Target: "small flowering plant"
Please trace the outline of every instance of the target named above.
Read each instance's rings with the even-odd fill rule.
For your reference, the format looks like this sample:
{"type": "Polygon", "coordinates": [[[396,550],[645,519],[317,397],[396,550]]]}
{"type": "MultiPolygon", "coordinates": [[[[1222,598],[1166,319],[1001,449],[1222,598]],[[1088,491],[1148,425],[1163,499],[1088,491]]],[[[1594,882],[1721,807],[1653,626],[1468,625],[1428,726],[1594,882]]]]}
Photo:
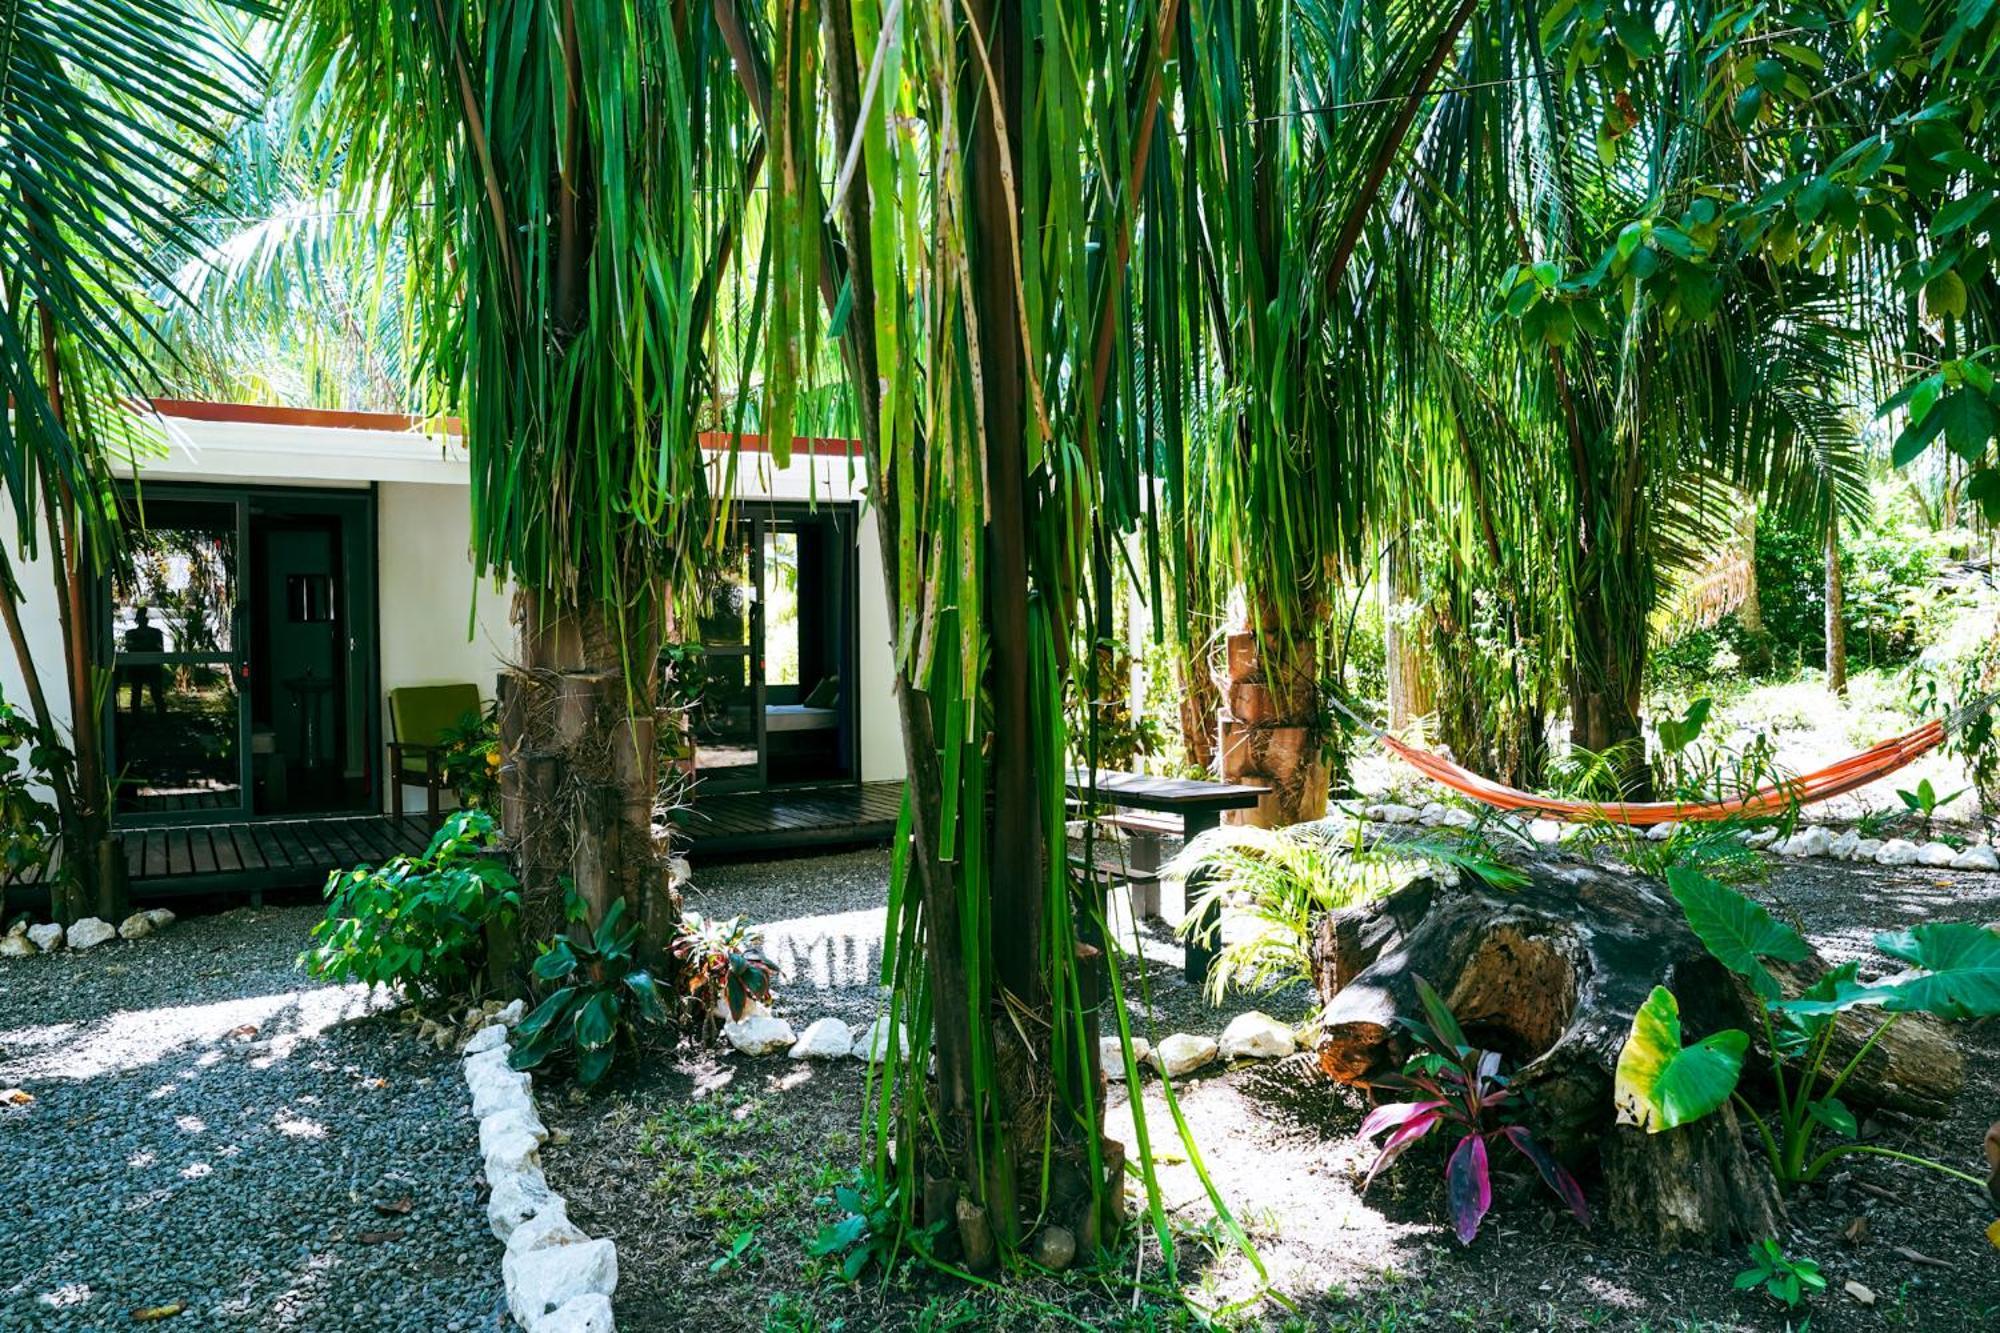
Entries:
{"type": "Polygon", "coordinates": [[[1572,1176],[1511,1116],[1519,1094],[1500,1073],[1500,1054],[1472,1048],[1449,1008],[1421,976],[1414,980],[1428,1021],[1400,1020],[1425,1049],[1401,1073],[1378,1080],[1377,1085],[1415,1093],[1415,1100],[1379,1106],[1366,1117],[1359,1131],[1364,1140],[1387,1134],[1363,1184],[1363,1190],[1410,1146],[1441,1125],[1461,1134],[1446,1166],[1447,1200],[1458,1242],[1470,1245],[1492,1203],[1489,1148],[1502,1139],[1531,1162],[1542,1179],[1587,1227],[1590,1218],[1581,1190],[1572,1176]]]}
{"type": "Polygon", "coordinates": [[[671,951],[680,962],[688,992],[704,1013],[714,1013],[724,1006],[731,1020],[741,1020],[753,1002],[771,1002],[773,982],[780,978],[780,970],[763,952],[761,935],[740,916],[718,921],[689,910],[684,913],[671,951]]]}

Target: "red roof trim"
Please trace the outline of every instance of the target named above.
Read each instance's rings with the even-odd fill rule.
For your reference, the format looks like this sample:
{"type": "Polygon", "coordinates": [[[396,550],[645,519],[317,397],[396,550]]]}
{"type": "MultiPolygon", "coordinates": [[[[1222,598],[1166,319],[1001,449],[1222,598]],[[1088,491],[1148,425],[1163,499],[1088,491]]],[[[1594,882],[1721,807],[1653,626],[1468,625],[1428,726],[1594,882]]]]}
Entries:
{"type": "MultiPolygon", "coordinates": [[[[149,399],[152,408],[164,416],[197,421],[397,432],[423,432],[433,423],[430,419],[395,412],[346,411],[163,398],[149,399]]],[[[799,436],[793,440],[792,452],[812,456],[857,457],[863,453],[859,439],[799,436]]],[[[702,432],[698,437],[701,448],[716,452],[727,451],[729,436],[719,432],[702,432]]],[[[769,452],[769,441],[764,435],[748,434],[738,437],[738,450],[746,452],[769,452]]],[[[447,434],[460,434],[460,422],[455,416],[439,419],[447,434]]]]}

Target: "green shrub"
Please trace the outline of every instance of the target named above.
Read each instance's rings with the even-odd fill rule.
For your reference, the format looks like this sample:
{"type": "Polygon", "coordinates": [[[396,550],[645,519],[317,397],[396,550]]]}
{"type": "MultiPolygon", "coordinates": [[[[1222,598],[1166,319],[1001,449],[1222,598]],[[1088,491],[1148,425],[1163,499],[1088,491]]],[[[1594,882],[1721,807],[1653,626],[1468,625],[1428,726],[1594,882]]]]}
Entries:
{"type": "Polygon", "coordinates": [[[1367,845],[1333,825],[1301,824],[1278,830],[1229,825],[1200,834],[1162,872],[1187,884],[1190,902],[1178,933],[1193,942],[1212,943],[1220,933],[1222,911],[1228,906],[1239,928],[1222,941],[1208,981],[1211,998],[1219,1002],[1228,987],[1262,993],[1311,979],[1310,947],[1315,921],[1326,912],[1380,898],[1396,887],[1399,876],[1429,861],[1501,886],[1522,882],[1519,872],[1499,861],[1477,836],[1439,833],[1367,845]]]}
{"type": "Polygon", "coordinates": [[[497,807],[498,774],[502,759],[498,731],[496,700],[479,712],[468,711],[455,726],[447,728],[442,738],[440,770],[462,809],[493,809],[497,807]]]}
{"type": "Polygon", "coordinates": [[[494,817],[484,811],[470,810],[451,814],[419,857],[396,857],[378,866],[363,865],[330,874],[326,887],[327,912],[311,933],[317,944],[300,956],[300,963],[314,978],[390,985],[410,994],[449,997],[478,992],[486,986],[486,929],[512,926],[519,904],[518,883],[499,855],[494,817]]]}
{"type": "MultiPolygon", "coordinates": [[[[634,1045],[642,1024],[665,1026],[672,1020],[652,974],[637,963],[634,954],[639,929],[623,924],[625,902],[615,900],[593,933],[558,936],[544,945],[531,970],[541,1000],[516,1029],[517,1045],[508,1061],[515,1069],[533,1069],[556,1057],[573,1057],[579,1082],[587,1088],[597,1083],[612,1068],[619,1047],[634,1045]]],[[[583,920],[587,909],[572,889],[566,896],[566,914],[573,923],[583,920]]]]}
{"type": "Polygon", "coordinates": [[[49,862],[58,828],[55,810],[37,795],[35,789],[53,768],[70,762],[67,752],[48,754],[40,743],[39,732],[32,719],[5,701],[0,699],[0,914],[4,913],[5,888],[43,870],[49,862]]]}

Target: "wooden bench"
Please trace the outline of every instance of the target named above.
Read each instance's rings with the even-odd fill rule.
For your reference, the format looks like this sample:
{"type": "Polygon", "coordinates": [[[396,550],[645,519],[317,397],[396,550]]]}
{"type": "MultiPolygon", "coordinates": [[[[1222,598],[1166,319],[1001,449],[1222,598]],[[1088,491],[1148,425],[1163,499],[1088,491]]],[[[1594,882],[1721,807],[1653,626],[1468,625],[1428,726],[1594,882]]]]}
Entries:
{"type": "MultiPolygon", "coordinates": [[[[1101,820],[1132,835],[1131,869],[1147,875],[1147,904],[1143,907],[1135,890],[1134,910],[1159,915],[1160,837],[1178,832],[1184,844],[1217,825],[1224,810],[1254,808],[1265,793],[1262,787],[1191,779],[1159,778],[1134,773],[1071,770],[1068,785],[1071,799],[1086,809],[1102,808],[1101,820]]],[[[1188,941],[1184,975],[1197,986],[1205,982],[1215,955],[1212,930],[1198,930],[1206,942],[1188,941]]]]}

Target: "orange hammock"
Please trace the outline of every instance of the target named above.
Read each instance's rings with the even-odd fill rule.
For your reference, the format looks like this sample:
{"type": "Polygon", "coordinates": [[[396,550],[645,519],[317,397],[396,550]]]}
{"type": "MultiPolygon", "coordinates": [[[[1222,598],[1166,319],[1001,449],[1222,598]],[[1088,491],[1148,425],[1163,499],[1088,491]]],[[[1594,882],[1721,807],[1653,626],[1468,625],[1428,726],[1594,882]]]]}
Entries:
{"type": "Polygon", "coordinates": [[[1815,772],[1726,800],[1706,803],[1657,802],[1604,804],[1539,797],[1479,776],[1441,756],[1415,748],[1374,727],[1369,727],[1388,749],[1427,776],[1469,798],[1500,809],[1567,822],[1608,822],[1641,828],[1670,821],[1712,821],[1779,814],[1789,808],[1817,803],[1862,787],[1901,768],[1941,744],[1967,709],[1946,720],[1935,720],[1815,772]]]}

